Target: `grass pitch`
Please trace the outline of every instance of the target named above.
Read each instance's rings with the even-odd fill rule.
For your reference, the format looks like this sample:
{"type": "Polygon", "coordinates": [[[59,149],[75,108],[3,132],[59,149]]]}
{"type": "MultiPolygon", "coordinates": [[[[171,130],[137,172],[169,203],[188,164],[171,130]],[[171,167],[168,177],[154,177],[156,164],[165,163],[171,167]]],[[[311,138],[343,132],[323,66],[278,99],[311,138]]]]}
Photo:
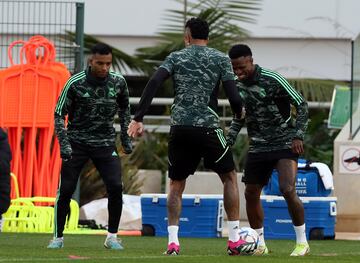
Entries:
{"type": "Polygon", "coordinates": [[[231,257],[226,254],[226,239],[222,238],[205,239],[195,238],[181,238],[181,255],[172,257],[161,255],[166,247],[167,239],[155,237],[121,237],[125,249],[121,251],[114,251],[106,250],[103,246],[105,236],[101,235],[65,235],[65,248],[57,250],[52,250],[45,248],[52,235],[46,234],[22,234],[0,233],[0,262],[72,262],[76,261],[83,262],[143,262],[147,263],[176,262],[196,263],[227,262],[281,262],[360,262],[360,241],[344,241],[336,240],[310,241],[311,255],[304,257],[297,258],[291,257],[289,255],[294,245],[294,241],[286,240],[268,240],[267,244],[271,252],[268,256],[259,257],[251,256],[237,256],[231,257]]]}

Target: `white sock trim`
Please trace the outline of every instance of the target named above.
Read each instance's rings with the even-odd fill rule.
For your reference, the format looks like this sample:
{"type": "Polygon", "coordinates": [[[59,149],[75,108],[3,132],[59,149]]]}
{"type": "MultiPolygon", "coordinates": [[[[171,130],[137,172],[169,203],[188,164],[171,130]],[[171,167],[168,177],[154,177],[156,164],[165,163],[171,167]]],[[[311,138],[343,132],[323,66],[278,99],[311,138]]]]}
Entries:
{"type": "Polygon", "coordinates": [[[306,232],[306,228],[305,224],[298,226],[294,226],[294,228],[296,236],[296,243],[305,243],[307,244],[306,232]]]}
{"type": "Polygon", "coordinates": [[[253,229],[258,233],[259,237],[259,245],[261,246],[265,246],[266,244],[265,245],[264,232],[264,227],[257,229],[253,229]]]}
{"type": "Polygon", "coordinates": [[[117,238],[117,233],[112,233],[108,232],[107,234],[107,238],[117,238]]]}
{"type": "Polygon", "coordinates": [[[239,220],[235,220],[237,221],[228,221],[228,230],[229,240],[233,242],[237,242],[238,241],[240,237],[239,236],[239,220]]]}
{"type": "Polygon", "coordinates": [[[175,225],[170,225],[172,226],[168,226],[168,244],[172,243],[176,243],[174,244],[179,245],[178,234],[179,226],[175,225]]]}

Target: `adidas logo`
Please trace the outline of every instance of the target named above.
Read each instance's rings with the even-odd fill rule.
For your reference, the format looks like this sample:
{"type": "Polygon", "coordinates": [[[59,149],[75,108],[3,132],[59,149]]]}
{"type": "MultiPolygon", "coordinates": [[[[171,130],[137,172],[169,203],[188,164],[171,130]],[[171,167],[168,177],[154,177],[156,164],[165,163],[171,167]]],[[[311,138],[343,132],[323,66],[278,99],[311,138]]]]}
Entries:
{"type": "Polygon", "coordinates": [[[81,97],[90,97],[89,93],[87,92],[81,97]]]}
{"type": "Polygon", "coordinates": [[[118,156],[116,152],[114,151],[112,154],[112,156],[118,156]]]}

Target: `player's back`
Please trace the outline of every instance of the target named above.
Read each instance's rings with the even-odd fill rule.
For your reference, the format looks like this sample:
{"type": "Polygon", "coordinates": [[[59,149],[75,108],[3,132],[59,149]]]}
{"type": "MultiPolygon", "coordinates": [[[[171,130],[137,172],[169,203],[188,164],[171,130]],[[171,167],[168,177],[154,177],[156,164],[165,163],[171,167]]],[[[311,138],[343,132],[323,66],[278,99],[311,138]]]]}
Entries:
{"type": "Polygon", "coordinates": [[[229,58],[219,51],[215,49],[204,46],[192,45],[189,47],[169,55],[161,67],[167,69],[172,76],[174,81],[175,97],[172,107],[171,117],[171,125],[179,125],[205,127],[219,127],[219,118],[215,111],[217,106],[217,98],[219,89],[220,81],[233,80],[234,76],[231,66],[229,58]]]}

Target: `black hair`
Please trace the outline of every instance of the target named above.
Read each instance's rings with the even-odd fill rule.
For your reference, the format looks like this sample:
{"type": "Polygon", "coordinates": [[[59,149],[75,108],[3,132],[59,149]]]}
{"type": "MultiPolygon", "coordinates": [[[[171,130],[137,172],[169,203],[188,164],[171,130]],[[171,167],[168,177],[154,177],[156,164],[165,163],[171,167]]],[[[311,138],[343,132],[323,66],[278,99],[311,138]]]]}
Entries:
{"type": "Polygon", "coordinates": [[[250,48],[247,45],[243,44],[238,44],[233,46],[232,46],[228,53],[230,59],[235,59],[241,57],[252,56],[252,52],[250,48]]]}
{"type": "Polygon", "coordinates": [[[208,39],[209,31],[209,26],[207,22],[206,21],[199,18],[190,18],[186,23],[185,28],[189,28],[191,33],[191,37],[194,39],[199,39],[206,40],[208,39]]]}
{"type": "Polygon", "coordinates": [[[94,45],[91,49],[91,53],[94,54],[98,54],[103,55],[112,54],[112,48],[108,45],[104,43],[98,43],[94,45]]]}

